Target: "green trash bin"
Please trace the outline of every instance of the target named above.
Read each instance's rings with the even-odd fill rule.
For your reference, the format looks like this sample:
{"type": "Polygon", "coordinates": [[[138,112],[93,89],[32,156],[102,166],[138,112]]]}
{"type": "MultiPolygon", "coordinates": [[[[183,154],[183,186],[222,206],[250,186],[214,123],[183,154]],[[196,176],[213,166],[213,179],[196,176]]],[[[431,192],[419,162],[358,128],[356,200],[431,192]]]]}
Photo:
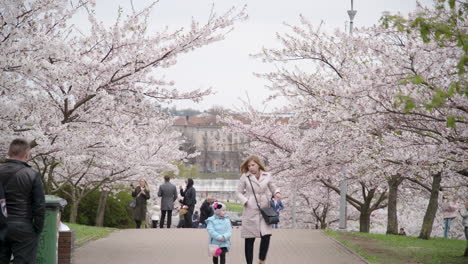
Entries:
{"type": "Polygon", "coordinates": [[[46,207],[43,232],[41,232],[38,243],[37,257],[36,260],[38,264],[57,264],[58,254],[58,238],[60,222],[60,215],[61,209],[65,206],[67,202],[63,199],[57,196],[49,195],[45,196],[46,207]]]}

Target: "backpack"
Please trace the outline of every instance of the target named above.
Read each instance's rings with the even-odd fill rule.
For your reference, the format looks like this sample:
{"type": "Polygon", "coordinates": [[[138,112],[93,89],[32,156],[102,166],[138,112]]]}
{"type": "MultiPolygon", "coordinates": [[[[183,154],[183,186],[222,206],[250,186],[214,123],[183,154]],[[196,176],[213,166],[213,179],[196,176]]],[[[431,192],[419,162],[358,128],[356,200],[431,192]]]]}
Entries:
{"type": "MultiPolygon", "coordinates": [[[[7,215],[6,200],[6,196],[4,186],[0,180],[0,229],[6,227],[7,223],[7,219],[8,213],[7,215]]],[[[5,183],[5,187],[11,178],[11,176],[10,176],[5,183]]]]}
{"type": "Polygon", "coordinates": [[[5,192],[3,186],[3,185],[0,181],[0,228],[4,228],[2,227],[6,226],[7,214],[6,201],[5,192]]]}
{"type": "Polygon", "coordinates": [[[7,231],[7,218],[6,203],[6,199],[4,199],[4,192],[2,184],[0,182],[0,196],[2,197],[0,200],[0,247],[1,247],[5,239],[7,231]]]}
{"type": "MultiPolygon", "coordinates": [[[[5,191],[2,183],[0,180],[0,248],[4,242],[6,236],[7,230],[7,213],[5,191]]],[[[9,180],[8,178],[7,183],[9,180]]]]}
{"type": "MultiPolygon", "coordinates": [[[[8,216],[6,204],[6,195],[4,186],[6,186],[13,176],[10,175],[6,180],[4,184],[0,181],[0,229],[2,229],[6,227],[7,225],[7,218],[8,216]]],[[[20,168],[11,175],[14,175],[19,172],[22,168],[20,168]]]]}

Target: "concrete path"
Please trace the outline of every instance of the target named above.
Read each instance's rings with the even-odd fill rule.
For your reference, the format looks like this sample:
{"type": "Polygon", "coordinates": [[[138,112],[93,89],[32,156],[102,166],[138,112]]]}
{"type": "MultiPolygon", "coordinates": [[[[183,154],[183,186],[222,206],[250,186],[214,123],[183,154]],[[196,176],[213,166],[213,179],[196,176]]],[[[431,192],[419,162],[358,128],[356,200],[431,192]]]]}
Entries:
{"type": "MultiPolygon", "coordinates": [[[[114,232],[104,238],[89,243],[75,251],[72,264],[128,264],[132,263],[153,264],[208,264],[213,262],[208,256],[207,249],[208,236],[206,230],[202,229],[128,229],[114,232]]],[[[358,256],[319,230],[279,229],[274,231],[271,241],[267,260],[268,264],[350,264],[367,263],[358,256]]],[[[234,229],[232,239],[232,247],[227,257],[227,264],[240,264],[245,263],[243,250],[244,246],[243,239],[240,238],[240,229],[234,229]]],[[[258,256],[259,238],[255,243],[254,256],[258,256]]],[[[254,263],[258,263],[258,259],[254,258],[254,263]]]]}

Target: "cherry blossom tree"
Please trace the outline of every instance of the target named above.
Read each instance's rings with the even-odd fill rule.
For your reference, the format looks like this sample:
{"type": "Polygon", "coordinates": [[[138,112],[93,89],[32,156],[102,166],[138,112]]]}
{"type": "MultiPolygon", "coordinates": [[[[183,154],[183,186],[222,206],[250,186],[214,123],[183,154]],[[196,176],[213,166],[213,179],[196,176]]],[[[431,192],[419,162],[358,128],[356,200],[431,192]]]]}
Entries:
{"type": "MultiPolygon", "coordinates": [[[[461,84],[466,82],[466,76],[460,68],[460,60],[466,53],[455,33],[452,37],[440,38],[440,34],[422,36],[417,31],[401,29],[402,23],[391,25],[387,23],[358,30],[353,36],[337,31],[330,33],[323,32],[302,17],[300,26],[287,25],[292,32],[277,37],[281,47],[274,49],[264,49],[257,57],[268,63],[274,63],[277,71],[257,75],[271,81],[270,89],[278,96],[287,97],[291,103],[289,111],[295,114],[291,125],[271,124],[252,114],[250,120],[257,120],[255,124],[243,125],[233,120],[226,120],[230,128],[237,127],[237,131],[253,138],[251,150],[273,161],[274,167],[288,159],[286,167],[302,171],[288,175],[305,175],[319,178],[322,184],[339,193],[338,183],[342,178],[341,172],[345,170],[351,189],[346,200],[360,212],[360,230],[368,233],[371,213],[385,207],[389,194],[388,233],[394,233],[398,228],[396,213],[398,189],[404,179],[425,187],[431,194],[422,226],[420,238],[429,238],[437,209],[438,194],[441,188],[466,189],[466,179],[467,119],[466,106],[468,102],[461,84]],[[319,124],[315,127],[305,126],[300,130],[297,124],[319,124]],[[360,198],[355,197],[358,191],[360,198]]],[[[446,22],[457,9],[424,9],[420,7],[403,21],[411,25],[422,17],[438,18],[446,22]]],[[[466,32],[466,20],[459,19],[455,32],[466,32]]]]}
{"type": "MultiPolygon", "coordinates": [[[[1,33],[3,37],[2,46],[2,98],[18,108],[24,107],[21,103],[27,104],[32,95],[40,97],[45,111],[36,113],[36,119],[44,119],[61,124],[71,123],[87,115],[100,115],[97,111],[93,113],[93,102],[98,101],[100,96],[113,95],[123,92],[137,93],[156,100],[181,99],[200,100],[202,96],[208,94],[210,90],[199,90],[183,93],[174,88],[168,88],[173,84],[157,74],[157,69],[175,64],[178,55],[222,39],[226,33],[230,31],[234,22],[245,18],[243,11],[237,12],[234,8],[219,16],[213,11],[204,25],[193,21],[188,31],[182,28],[173,32],[168,30],[152,33],[146,28],[149,14],[155,4],[140,11],[135,11],[123,19],[121,14],[116,23],[109,28],[99,22],[93,11],[94,5],[93,1],[84,2],[80,1],[71,6],[65,1],[36,0],[38,1],[13,1],[2,4],[2,24],[1,33]],[[89,32],[82,32],[68,22],[76,10],[87,10],[90,25],[89,32]],[[56,114],[55,118],[51,120],[47,113],[56,114]]],[[[23,127],[11,127],[22,123],[13,119],[12,108],[2,119],[8,120],[6,133],[28,129],[23,127]]],[[[49,139],[48,144],[53,145],[53,134],[49,139]]],[[[24,118],[23,114],[17,117],[24,118]]]]}
{"type": "Polygon", "coordinates": [[[90,191],[134,177],[153,177],[158,171],[175,169],[170,162],[182,160],[187,155],[178,149],[183,142],[176,133],[168,129],[173,120],[169,117],[162,115],[158,107],[162,102],[185,99],[197,101],[211,92],[208,88],[183,93],[176,88],[173,82],[165,79],[157,70],[175,65],[179,55],[223,39],[232,28],[234,23],[246,17],[243,10],[231,9],[221,15],[216,14],[213,9],[205,24],[193,21],[189,27],[172,31],[165,29],[159,32],[151,32],[148,28],[149,15],[156,3],[126,15],[120,11],[117,21],[110,28],[100,22],[94,11],[94,1],[66,1],[34,0],[30,1],[8,1],[0,3],[0,65],[1,73],[0,84],[1,102],[0,107],[1,133],[8,136],[1,138],[4,147],[14,137],[20,136],[34,139],[35,155],[33,161],[41,172],[47,192],[52,193],[62,190],[68,194],[72,201],[71,223],[75,220],[79,203],[90,191]],[[79,12],[86,12],[89,25],[88,30],[79,29],[70,23],[70,19],[79,12]]]}

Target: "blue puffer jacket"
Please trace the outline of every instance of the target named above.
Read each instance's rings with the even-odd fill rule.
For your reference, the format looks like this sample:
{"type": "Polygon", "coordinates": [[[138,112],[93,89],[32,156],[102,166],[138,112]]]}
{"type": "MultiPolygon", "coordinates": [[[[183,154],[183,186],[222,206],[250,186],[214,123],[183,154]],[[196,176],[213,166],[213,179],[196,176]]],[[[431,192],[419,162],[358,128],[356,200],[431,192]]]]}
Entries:
{"type": "Polygon", "coordinates": [[[209,234],[209,244],[215,244],[219,246],[219,247],[223,247],[230,248],[231,244],[230,240],[232,233],[232,228],[230,220],[228,216],[220,217],[216,215],[213,215],[206,220],[207,226],[207,230],[209,234]],[[221,237],[225,237],[225,241],[220,241],[221,237]]]}

